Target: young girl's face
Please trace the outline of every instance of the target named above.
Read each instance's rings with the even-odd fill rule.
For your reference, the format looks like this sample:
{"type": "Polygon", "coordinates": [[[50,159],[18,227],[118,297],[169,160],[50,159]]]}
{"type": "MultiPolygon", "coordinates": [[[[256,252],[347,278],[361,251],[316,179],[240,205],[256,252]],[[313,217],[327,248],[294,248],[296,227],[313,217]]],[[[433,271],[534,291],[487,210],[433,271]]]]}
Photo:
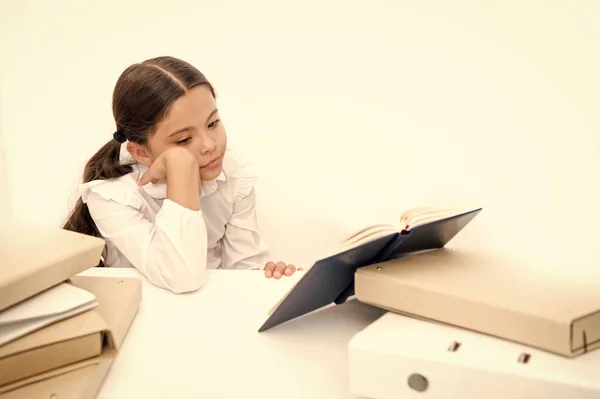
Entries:
{"type": "Polygon", "coordinates": [[[150,163],[156,159],[163,152],[173,147],[178,146],[186,148],[194,155],[200,166],[200,177],[202,181],[209,181],[215,179],[221,173],[223,156],[227,143],[226,133],[219,116],[214,97],[207,85],[201,85],[192,89],[173,103],[164,119],[159,123],[155,132],[149,136],[147,150],[150,163]]]}

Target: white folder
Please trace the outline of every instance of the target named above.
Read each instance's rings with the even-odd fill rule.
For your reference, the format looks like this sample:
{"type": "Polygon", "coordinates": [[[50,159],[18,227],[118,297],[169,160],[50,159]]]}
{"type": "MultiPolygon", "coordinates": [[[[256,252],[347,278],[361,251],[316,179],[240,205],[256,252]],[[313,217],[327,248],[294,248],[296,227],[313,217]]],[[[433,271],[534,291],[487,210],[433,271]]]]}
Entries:
{"type": "Polygon", "coordinates": [[[534,398],[555,399],[600,399],[600,350],[592,351],[574,358],[569,358],[467,330],[389,312],[354,336],[349,345],[349,377],[351,393],[359,397],[374,399],[409,398],[448,399],[454,398],[469,399],[530,399],[534,398]]]}

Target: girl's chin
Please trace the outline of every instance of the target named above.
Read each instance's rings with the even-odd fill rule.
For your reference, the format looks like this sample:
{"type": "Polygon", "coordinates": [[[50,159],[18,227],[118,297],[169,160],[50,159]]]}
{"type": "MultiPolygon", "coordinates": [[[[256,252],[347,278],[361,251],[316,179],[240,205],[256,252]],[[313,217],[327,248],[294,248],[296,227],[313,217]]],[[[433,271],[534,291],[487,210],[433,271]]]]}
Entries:
{"type": "Polygon", "coordinates": [[[201,181],[205,182],[214,180],[220,175],[222,168],[218,168],[214,170],[202,170],[200,173],[200,177],[201,181]]]}

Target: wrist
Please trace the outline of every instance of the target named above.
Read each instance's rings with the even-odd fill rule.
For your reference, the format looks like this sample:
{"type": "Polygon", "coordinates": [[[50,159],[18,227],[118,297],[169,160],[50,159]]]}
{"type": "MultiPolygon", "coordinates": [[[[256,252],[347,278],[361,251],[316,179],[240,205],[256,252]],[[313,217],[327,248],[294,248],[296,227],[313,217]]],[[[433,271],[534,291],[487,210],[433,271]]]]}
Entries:
{"type": "Polygon", "coordinates": [[[189,156],[173,157],[169,159],[165,158],[167,189],[167,198],[185,207],[195,211],[200,210],[200,170],[197,162],[188,151],[189,156]]]}
{"type": "Polygon", "coordinates": [[[191,184],[194,186],[194,182],[200,183],[200,171],[196,159],[183,158],[175,158],[165,163],[166,169],[166,179],[169,184],[174,182],[181,183],[185,182],[186,185],[191,184]]]}
{"type": "Polygon", "coordinates": [[[182,148],[174,148],[169,150],[165,155],[165,165],[167,169],[171,166],[177,167],[181,166],[196,167],[194,168],[199,169],[198,163],[194,156],[187,150],[182,148]]]}

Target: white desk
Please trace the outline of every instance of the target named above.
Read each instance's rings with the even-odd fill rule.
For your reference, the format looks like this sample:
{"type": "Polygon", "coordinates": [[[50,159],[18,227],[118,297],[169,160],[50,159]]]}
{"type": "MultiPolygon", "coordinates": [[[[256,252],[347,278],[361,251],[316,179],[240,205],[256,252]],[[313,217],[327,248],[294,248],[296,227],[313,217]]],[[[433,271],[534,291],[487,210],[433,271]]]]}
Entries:
{"type": "Polygon", "coordinates": [[[348,343],[353,336],[386,312],[353,300],[339,307],[333,306],[291,321],[259,334],[257,330],[265,319],[269,310],[297,279],[299,275],[278,280],[268,279],[259,271],[211,271],[208,283],[196,293],[177,295],[153,286],[134,269],[114,268],[96,268],[86,271],[83,275],[122,277],[140,277],[143,282],[142,304],[123,345],[99,393],[99,399],[163,398],[243,398],[247,397],[322,399],[350,398],[348,375],[348,343]]]}

